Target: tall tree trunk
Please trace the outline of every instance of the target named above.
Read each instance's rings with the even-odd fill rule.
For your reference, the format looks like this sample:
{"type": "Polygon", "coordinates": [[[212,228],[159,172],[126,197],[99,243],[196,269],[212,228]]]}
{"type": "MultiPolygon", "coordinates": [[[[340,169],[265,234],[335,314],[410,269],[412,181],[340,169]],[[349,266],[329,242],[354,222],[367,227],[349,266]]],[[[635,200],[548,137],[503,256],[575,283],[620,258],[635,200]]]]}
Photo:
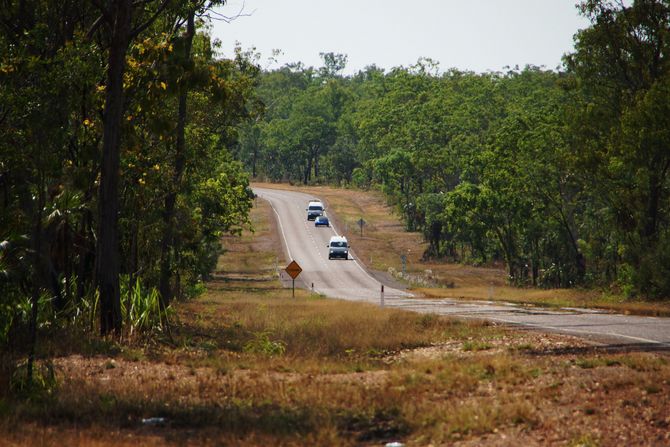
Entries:
{"type": "Polygon", "coordinates": [[[540,255],[539,240],[535,238],[531,243],[531,248],[532,252],[531,257],[531,278],[533,287],[537,287],[538,283],[539,273],[539,263],[540,255]]]}
{"type": "Polygon", "coordinates": [[[559,183],[559,193],[562,201],[555,205],[560,217],[560,221],[564,227],[568,237],[569,246],[572,250],[573,254],[574,266],[576,274],[575,282],[579,284],[583,282],[586,274],[586,259],[579,249],[578,240],[578,226],[575,219],[574,207],[569,204],[573,201],[573,196],[564,191],[563,186],[559,183]]]}
{"type": "Polygon", "coordinates": [[[32,281],[31,300],[31,315],[29,325],[29,335],[30,345],[27,366],[27,380],[28,388],[32,387],[33,373],[37,342],[37,323],[39,306],[40,288],[43,277],[42,250],[42,228],[43,212],[45,205],[45,184],[44,175],[40,173],[38,201],[35,219],[35,224],[33,232],[33,241],[34,257],[33,261],[34,269],[34,276],[32,281]]]}
{"type": "Polygon", "coordinates": [[[303,184],[306,185],[308,184],[312,167],[312,160],[311,156],[309,156],[307,161],[307,165],[305,167],[303,178],[303,184]]]}
{"type": "Polygon", "coordinates": [[[252,167],[252,178],[256,180],[257,174],[257,165],[258,151],[258,147],[255,143],[253,150],[252,167]]]}
{"type": "Polygon", "coordinates": [[[64,266],[65,284],[64,297],[67,304],[72,304],[72,286],[71,281],[72,277],[73,265],[70,254],[70,248],[72,245],[72,240],[70,232],[70,227],[68,215],[67,213],[65,217],[63,232],[64,232],[64,256],[64,266]]]}
{"type": "Polygon", "coordinates": [[[94,251],[95,253],[93,230],[92,232],[93,222],[93,217],[92,212],[87,209],[82,213],[82,221],[79,234],[79,261],[77,269],[77,302],[81,301],[89,290],[93,280],[93,267],[95,260],[94,251]]]}
{"type": "MultiPolygon", "coordinates": [[[[187,115],[188,86],[186,82],[182,82],[179,87],[178,119],[176,132],[177,136],[175,150],[175,161],[173,181],[165,200],[165,208],[163,216],[164,224],[164,231],[161,243],[161,265],[159,285],[161,300],[161,306],[164,310],[169,304],[172,298],[172,290],[170,286],[172,275],[172,261],[171,250],[175,248],[174,230],[175,224],[174,220],[176,197],[181,185],[181,181],[185,168],[186,156],[185,131],[187,115]]],[[[195,10],[190,10],[187,20],[187,29],[184,38],[184,61],[191,61],[192,42],[195,34],[195,10]]]]}
{"type": "Polygon", "coordinates": [[[113,331],[120,336],[122,323],[119,282],[120,261],[119,256],[118,218],[119,208],[119,174],[121,130],[124,107],[123,76],[125,69],[125,58],[131,35],[132,0],[113,0],[110,9],[112,25],[108,61],[106,94],[104,112],[103,147],[99,193],[99,228],[96,255],[96,282],[100,296],[100,331],[103,336],[113,331]]]}
{"type": "Polygon", "coordinates": [[[661,199],[661,193],[663,186],[663,180],[659,174],[659,173],[654,170],[659,168],[653,166],[650,171],[648,185],[648,197],[646,205],[646,212],[644,216],[644,220],[642,238],[645,243],[649,245],[655,244],[657,237],[659,206],[661,199]]]}
{"type": "Polygon", "coordinates": [[[510,234],[510,230],[507,228],[503,228],[495,227],[494,229],[497,236],[505,258],[508,268],[509,281],[514,282],[518,279],[517,270],[517,261],[513,242],[513,238],[510,234]]]}

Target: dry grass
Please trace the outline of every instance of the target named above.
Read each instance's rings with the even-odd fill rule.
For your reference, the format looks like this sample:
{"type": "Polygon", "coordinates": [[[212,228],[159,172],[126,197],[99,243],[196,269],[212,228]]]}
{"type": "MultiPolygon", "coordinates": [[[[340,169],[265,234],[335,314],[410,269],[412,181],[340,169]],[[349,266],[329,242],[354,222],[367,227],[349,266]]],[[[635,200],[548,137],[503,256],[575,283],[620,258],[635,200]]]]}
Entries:
{"type": "MultiPolygon", "coordinates": [[[[652,353],[602,353],[576,338],[519,331],[480,322],[461,322],[430,315],[418,315],[361,304],[318,298],[302,290],[294,300],[274,276],[273,243],[248,236],[225,240],[229,250],[204,297],[178,306],[172,339],[151,340],[102,355],[68,353],[53,360],[58,384],[26,400],[0,401],[0,445],[187,445],[370,446],[398,440],[410,446],[439,445],[667,445],[670,441],[670,407],[666,404],[670,385],[670,364],[665,356],[652,353]],[[164,418],[159,424],[144,424],[144,418],[164,418]]],[[[269,237],[272,233],[269,209],[260,202],[254,212],[258,234],[269,237]]]]}
{"type": "MultiPolygon", "coordinates": [[[[260,357],[260,362],[255,362],[253,367],[308,372],[340,372],[365,370],[383,365],[387,357],[405,349],[411,349],[449,341],[465,341],[475,336],[487,339],[501,337],[503,330],[499,327],[484,322],[447,320],[429,315],[414,314],[390,309],[380,309],[368,304],[353,305],[344,302],[307,296],[301,290],[296,299],[265,295],[266,289],[258,288],[250,293],[242,292],[234,286],[226,291],[223,286],[209,292],[202,300],[184,306],[184,319],[198,318],[198,331],[186,324],[177,327],[175,333],[187,341],[189,348],[203,352],[202,356],[192,356],[192,364],[212,366],[216,362],[227,369],[245,368],[260,357]],[[226,352],[216,352],[224,347],[226,352]],[[267,361],[274,356],[276,361],[267,361]]],[[[281,289],[278,294],[288,294],[281,289]]]]}
{"type": "Polygon", "coordinates": [[[627,300],[622,296],[595,290],[573,289],[541,289],[512,287],[508,285],[505,271],[499,267],[474,267],[465,265],[421,260],[426,245],[419,233],[407,233],[391,207],[387,206],[381,193],[374,191],[364,191],[318,186],[300,187],[282,184],[258,183],[262,187],[300,191],[320,197],[337,215],[335,222],[351,242],[360,261],[372,269],[385,272],[391,268],[398,272],[402,270],[401,255],[407,256],[406,270],[416,283],[408,282],[415,292],[431,298],[502,301],[554,307],[579,307],[596,308],[634,315],[670,316],[670,302],[648,302],[627,300]],[[357,222],[361,217],[367,222],[361,238],[357,222]]]}

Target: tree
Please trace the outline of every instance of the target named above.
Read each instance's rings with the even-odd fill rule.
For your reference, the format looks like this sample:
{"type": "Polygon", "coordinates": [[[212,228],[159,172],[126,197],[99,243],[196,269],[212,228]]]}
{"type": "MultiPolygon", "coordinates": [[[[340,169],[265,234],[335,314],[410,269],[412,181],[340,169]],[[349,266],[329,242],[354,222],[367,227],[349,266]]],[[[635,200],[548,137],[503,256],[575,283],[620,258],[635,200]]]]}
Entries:
{"type": "Polygon", "coordinates": [[[131,0],[113,0],[107,5],[100,5],[101,15],[98,21],[105,24],[108,50],[106,83],[105,90],[103,141],[99,195],[98,200],[99,226],[96,255],[96,281],[100,296],[101,323],[100,330],[103,335],[113,332],[120,336],[122,323],[120,299],[119,278],[120,267],[118,226],[119,204],[119,168],[121,141],[121,129],[124,112],[124,101],[123,78],[126,67],[126,53],[131,42],[150,26],[165,10],[170,2],[165,0],[138,5],[131,0]]]}
{"type": "MultiPolygon", "coordinates": [[[[90,49],[77,43],[84,25],[91,17],[90,4],[33,1],[29,2],[7,2],[0,13],[0,103],[0,127],[3,137],[0,145],[3,168],[4,197],[0,222],[1,239],[8,242],[5,260],[22,262],[10,262],[10,284],[3,284],[3,296],[29,295],[30,302],[28,381],[32,380],[32,368],[36,352],[39,307],[43,297],[48,297],[55,313],[62,312],[71,296],[68,277],[63,291],[60,276],[64,271],[70,271],[71,261],[63,258],[62,248],[73,233],[70,225],[76,186],[66,192],[67,177],[65,173],[75,162],[85,139],[74,138],[83,128],[81,113],[90,109],[91,99],[81,94],[82,89],[91,84],[100,72],[96,68],[96,59],[90,49]]],[[[16,316],[17,310],[11,306],[3,307],[3,321],[19,320],[16,316]]]]}
{"type": "Polygon", "coordinates": [[[346,66],[348,56],[344,54],[339,54],[331,52],[323,53],[323,52],[319,54],[323,60],[324,64],[319,71],[321,77],[326,78],[333,78],[337,76],[346,66]]]}
{"type": "MultiPolygon", "coordinates": [[[[190,11],[203,12],[213,2],[144,3],[124,6],[117,2],[97,6],[90,3],[39,1],[10,2],[0,10],[0,178],[0,290],[7,299],[0,308],[0,341],[10,341],[12,331],[29,328],[34,355],[39,324],[82,324],[82,311],[93,307],[96,286],[101,287],[100,333],[120,330],[121,311],[119,277],[147,291],[161,285],[161,241],[168,241],[169,262],[173,291],[181,296],[191,294],[197,282],[208,275],[220,250],[219,237],[224,232],[236,232],[246,225],[251,198],[246,177],[227,154],[238,138],[237,126],[257,110],[252,100],[258,68],[241,53],[234,61],[216,60],[209,35],[196,33],[201,24],[190,11]],[[184,52],[182,29],[190,27],[193,48],[184,52]],[[173,193],[174,203],[169,220],[161,211],[173,193]],[[31,305],[29,318],[18,304],[27,298],[31,305]],[[185,111],[184,92],[188,92],[189,114],[185,111]],[[164,235],[172,224],[172,237],[164,235]],[[103,147],[108,154],[100,160],[103,147]]],[[[94,330],[95,322],[87,320],[86,329],[94,330]]]]}
{"type": "Polygon", "coordinates": [[[580,8],[583,14],[591,20],[592,26],[576,34],[576,51],[566,58],[567,66],[578,78],[583,100],[575,105],[573,124],[577,138],[579,168],[598,195],[604,198],[622,242],[624,261],[636,271],[635,284],[639,291],[655,295],[670,293],[669,283],[654,278],[667,278],[670,272],[656,261],[669,238],[666,224],[668,217],[668,171],[670,164],[669,140],[664,121],[657,113],[666,113],[668,79],[670,75],[669,55],[670,6],[666,0],[640,0],[627,7],[621,2],[592,0],[581,3],[580,8]]]}
{"type": "MultiPolygon", "coordinates": [[[[186,77],[183,73],[177,80],[178,109],[174,158],[173,177],[167,194],[165,198],[163,214],[164,228],[161,244],[161,254],[159,287],[162,308],[167,308],[172,298],[172,291],[170,283],[172,272],[172,258],[171,253],[174,242],[174,233],[175,223],[174,218],[177,193],[181,186],[186,160],[186,139],[187,103],[189,86],[186,77]]],[[[191,6],[186,13],[186,29],[183,35],[177,38],[178,47],[178,59],[184,66],[184,72],[188,71],[193,63],[192,56],[192,48],[196,30],[195,24],[196,6],[191,6]]]]}

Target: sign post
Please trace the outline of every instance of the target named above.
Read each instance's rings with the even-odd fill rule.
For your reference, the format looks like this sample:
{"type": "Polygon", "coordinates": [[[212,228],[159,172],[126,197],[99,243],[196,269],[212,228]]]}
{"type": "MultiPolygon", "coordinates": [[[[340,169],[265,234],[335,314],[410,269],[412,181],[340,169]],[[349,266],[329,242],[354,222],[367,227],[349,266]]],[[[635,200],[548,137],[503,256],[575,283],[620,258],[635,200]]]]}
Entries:
{"type": "Polygon", "coordinates": [[[302,271],[302,269],[296,261],[292,260],[289,264],[285,269],[285,270],[292,279],[292,297],[295,298],[295,280],[299,275],[302,271]]]}
{"type": "Polygon", "coordinates": [[[360,235],[362,238],[363,234],[363,227],[366,223],[363,218],[362,218],[357,221],[357,222],[360,228],[360,235]]]}

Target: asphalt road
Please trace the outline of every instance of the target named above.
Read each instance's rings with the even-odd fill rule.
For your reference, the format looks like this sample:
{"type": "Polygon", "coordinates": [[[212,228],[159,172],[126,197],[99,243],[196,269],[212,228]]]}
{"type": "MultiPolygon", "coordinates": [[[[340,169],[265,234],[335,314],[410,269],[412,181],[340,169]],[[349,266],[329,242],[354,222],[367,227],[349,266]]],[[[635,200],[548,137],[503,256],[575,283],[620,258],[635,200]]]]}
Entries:
{"type": "MultiPolygon", "coordinates": [[[[439,300],[414,297],[410,293],[384,286],[383,305],[418,312],[488,320],[553,332],[576,335],[604,345],[664,350],[670,348],[670,319],[622,315],[585,309],[556,309],[530,308],[513,304],[481,301],[439,300]]],[[[314,227],[314,223],[306,219],[306,206],[309,200],[316,197],[297,192],[262,188],[253,188],[256,194],[270,203],[275,213],[284,248],[289,259],[295,260],[303,270],[296,280],[296,287],[306,288],[329,297],[382,304],[381,284],[357,261],[354,245],[347,260],[328,260],[327,244],[330,237],[339,234],[336,227],[314,227]]],[[[290,285],[290,278],[283,272],[283,280],[290,285]]],[[[326,209],[327,216],[333,212],[326,209]]]]}
{"type": "MultiPolygon", "coordinates": [[[[349,259],[328,259],[328,242],[331,236],[340,234],[335,227],[315,227],[313,221],[307,221],[306,208],[308,201],[316,197],[296,192],[258,188],[253,188],[256,194],[270,203],[276,215],[283,244],[288,258],[297,262],[303,270],[296,280],[296,287],[311,289],[318,293],[331,297],[361,301],[380,302],[381,284],[369,274],[356,259],[354,246],[350,251],[349,259]]],[[[385,299],[409,297],[412,295],[402,291],[386,287],[384,293],[385,299]]],[[[288,281],[287,273],[283,273],[283,280],[288,281]]],[[[326,210],[327,216],[331,210],[326,210]]]]}

